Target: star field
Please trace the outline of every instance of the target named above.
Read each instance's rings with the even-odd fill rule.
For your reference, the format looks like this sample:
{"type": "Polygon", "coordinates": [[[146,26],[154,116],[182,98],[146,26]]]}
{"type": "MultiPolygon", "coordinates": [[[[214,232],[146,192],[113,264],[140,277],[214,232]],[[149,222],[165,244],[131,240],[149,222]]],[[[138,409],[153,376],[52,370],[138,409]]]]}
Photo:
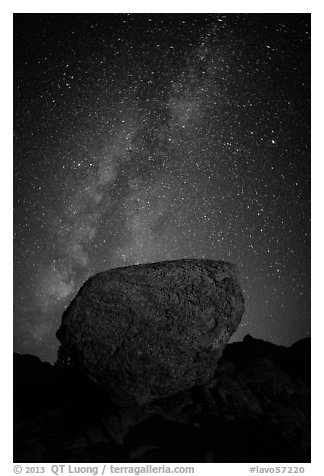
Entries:
{"type": "Polygon", "coordinates": [[[228,260],[237,264],[246,300],[246,312],[234,339],[240,339],[247,334],[287,346],[310,333],[310,14],[14,14],[14,345],[16,351],[36,354],[47,360],[54,361],[57,347],[55,335],[63,311],[89,276],[112,267],[188,257],[228,260]]]}

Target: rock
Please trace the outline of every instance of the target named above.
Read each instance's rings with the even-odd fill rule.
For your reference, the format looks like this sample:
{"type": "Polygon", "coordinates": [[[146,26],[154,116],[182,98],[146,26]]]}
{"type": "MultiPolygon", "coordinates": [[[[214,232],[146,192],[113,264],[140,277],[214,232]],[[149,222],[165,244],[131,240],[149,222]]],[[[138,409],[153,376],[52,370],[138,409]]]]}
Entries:
{"type": "Polygon", "coordinates": [[[310,339],[305,339],[288,348],[279,346],[250,337],[241,342],[228,344],[221,358],[213,379],[206,384],[145,405],[125,409],[109,404],[105,391],[88,378],[80,375],[77,369],[53,366],[27,355],[14,355],[14,462],[70,463],[75,462],[166,462],[216,462],[231,463],[235,462],[302,463],[310,462],[310,388],[309,384],[310,366],[310,339]]]}
{"type": "Polygon", "coordinates": [[[165,397],[206,382],[212,378],[223,348],[240,323],[244,310],[244,299],[238,283],[235,265],[219,261],[189,259],[117,268],[95,275],[84,284],[64,314],[57,336],[70,360],[106,389],[114,401],[121,405],[144,404],[158,398],[165,397]]]}

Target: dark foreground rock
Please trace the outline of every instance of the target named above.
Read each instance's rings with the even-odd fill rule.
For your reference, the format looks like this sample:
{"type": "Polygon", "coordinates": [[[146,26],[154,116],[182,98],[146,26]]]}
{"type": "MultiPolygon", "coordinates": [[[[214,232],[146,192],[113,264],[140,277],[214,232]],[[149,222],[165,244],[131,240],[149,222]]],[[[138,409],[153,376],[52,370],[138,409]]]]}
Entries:
{"type": "Polygon", "coordinates": [[[41,362],[37,357],[14,354],[14,462],[255,462],[280,462],[285,463],[310,462],[310,339],[305,339],[288,348],[278,346],[247,336],[243,342],[227,345],[214,376],[209,383],[145,405],[122,409],[111,402],[103,389],[74,369],[66,369],[41,362]]]}
{"type": "Polygon", "coordinates": [[[158,398],[165,397],[204,383],[211,379],[225,345],[240,323],[244,310],[244,299],[237,280],[236,267],[230,263],[218,261],[189,259],[117,268],[96,275],[85,283],[64,314],[57,336],[62,344],[60,354],[61,360],[69,359],[109,392],[111,398],[121,405],[144,404],[158,398]]]}

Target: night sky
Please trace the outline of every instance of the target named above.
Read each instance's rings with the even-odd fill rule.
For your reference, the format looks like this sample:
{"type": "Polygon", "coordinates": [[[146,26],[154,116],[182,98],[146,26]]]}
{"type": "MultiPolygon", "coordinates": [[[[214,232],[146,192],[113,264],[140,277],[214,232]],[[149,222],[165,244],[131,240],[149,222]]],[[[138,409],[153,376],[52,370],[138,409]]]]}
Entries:
{"type": "Polygon", "coordinates": [[[246,298],[246,311],[240,327],[231,340],[241,340],[246,333],[278,344],[289,345],[310,333],[310,14],[56,14],[14,14],[14,350],[39,355],[43,360],[55,361],[58,344],[55,335],[63,312],[88,276],[113,267],[189,257],[228,260],[239,266],[241,284],[246,298]]]}

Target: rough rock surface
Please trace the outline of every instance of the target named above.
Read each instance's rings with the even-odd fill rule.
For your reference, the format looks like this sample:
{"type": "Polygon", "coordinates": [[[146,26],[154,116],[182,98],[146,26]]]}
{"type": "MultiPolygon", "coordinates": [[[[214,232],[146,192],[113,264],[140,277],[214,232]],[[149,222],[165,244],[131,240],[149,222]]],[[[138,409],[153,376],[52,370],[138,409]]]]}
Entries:
{"type": "Polygon", "coordinates": [[[141,404],[176,393],[206,382],[212,377],[224,346],[238,326],[244,311],[244,299],[238,283],[235,265],[227,262],[191,259],[164,262],[113,269],[96,275],[85,283],[64,314],[57,336],[63,347],[59,355],[67,354],[74,364],[81,368],[109,392],[111,398],[122,405],[141,404]]]}
{"type": "Polygon", "coordinates": [[[310,462],[310,339],[305,339],[287,349],[249,336],[242,342],[227,344],[213,379],[205,385],[191,389],[141,407],[119,408],[108,399],[105,391],[75,369],[67,369],[41,362],[37,357],[14,354],[14,462],[52,463],[141,462],[196,462],[297,463],[310,462]]]}

